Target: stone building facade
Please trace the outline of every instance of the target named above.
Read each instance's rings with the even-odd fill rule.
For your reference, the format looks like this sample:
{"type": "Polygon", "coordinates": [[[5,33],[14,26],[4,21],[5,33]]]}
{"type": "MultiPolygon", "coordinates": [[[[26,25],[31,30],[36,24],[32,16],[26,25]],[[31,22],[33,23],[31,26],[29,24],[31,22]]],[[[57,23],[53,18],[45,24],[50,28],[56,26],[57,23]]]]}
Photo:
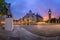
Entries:
{"type": "Polygon", "coordinates": [[[29,24],[33,24],[37,22],[42,22],[43,21],[43,17],[39,15],[34,13],[30,10],[24,17],[19,20],[23,20],[26,24],[26,22],[29,24]]]}

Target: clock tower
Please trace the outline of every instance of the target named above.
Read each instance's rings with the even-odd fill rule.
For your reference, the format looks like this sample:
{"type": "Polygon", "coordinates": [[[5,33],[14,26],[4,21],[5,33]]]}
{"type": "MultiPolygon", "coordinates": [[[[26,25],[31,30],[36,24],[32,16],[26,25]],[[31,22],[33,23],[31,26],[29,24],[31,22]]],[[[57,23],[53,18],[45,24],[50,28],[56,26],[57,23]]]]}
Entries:
{"type": "Polygon", "coordinates": [[[51,15],[52,13],[50,8],[48,12],[49,24],[51,19],[51,15]]]}

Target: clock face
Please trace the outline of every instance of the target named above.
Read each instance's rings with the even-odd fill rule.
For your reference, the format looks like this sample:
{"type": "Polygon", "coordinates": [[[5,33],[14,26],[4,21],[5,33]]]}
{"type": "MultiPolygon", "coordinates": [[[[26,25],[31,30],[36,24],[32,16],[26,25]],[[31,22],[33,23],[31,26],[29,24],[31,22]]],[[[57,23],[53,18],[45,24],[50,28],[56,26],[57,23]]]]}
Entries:
{"type": "Polygon", "coordinates": [[[51,12],[48,13],[51,14],[51,12]]]}

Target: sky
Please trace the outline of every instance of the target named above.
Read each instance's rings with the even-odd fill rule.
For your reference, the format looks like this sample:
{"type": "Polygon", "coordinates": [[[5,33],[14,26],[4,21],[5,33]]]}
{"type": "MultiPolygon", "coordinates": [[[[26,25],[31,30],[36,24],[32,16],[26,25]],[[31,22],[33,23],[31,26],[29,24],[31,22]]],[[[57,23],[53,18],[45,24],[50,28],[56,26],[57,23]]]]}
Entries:
{"type": "Polygon", "coordinates": [[[49,18],[48,17],[48,10],[51,9],[52,11],[52,17],[56,17],[60,16],[60,0],[4,0],[8,3],[11,3],[11,12],[13,16],[14,19],[19,19],[26,15],[27,12],[28,14],[29,10],[32,10],[33,13],[37,14],[37,13],[43,17],[45,19],[49,18]]]}

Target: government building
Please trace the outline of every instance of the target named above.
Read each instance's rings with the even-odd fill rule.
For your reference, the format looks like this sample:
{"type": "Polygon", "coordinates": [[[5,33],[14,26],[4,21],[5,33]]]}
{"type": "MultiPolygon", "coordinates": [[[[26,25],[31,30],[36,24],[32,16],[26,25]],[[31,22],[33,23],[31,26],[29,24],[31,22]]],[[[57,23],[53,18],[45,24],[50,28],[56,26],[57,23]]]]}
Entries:
{"type": "Polygon", "coordinates": [[[21,23],[24,24],[35,24],[37,22],[42,22],[43,21],[43,17],[38,14],[36,14],[34,13],[30,10],[24,17],[20,19],[21,23]]]}

